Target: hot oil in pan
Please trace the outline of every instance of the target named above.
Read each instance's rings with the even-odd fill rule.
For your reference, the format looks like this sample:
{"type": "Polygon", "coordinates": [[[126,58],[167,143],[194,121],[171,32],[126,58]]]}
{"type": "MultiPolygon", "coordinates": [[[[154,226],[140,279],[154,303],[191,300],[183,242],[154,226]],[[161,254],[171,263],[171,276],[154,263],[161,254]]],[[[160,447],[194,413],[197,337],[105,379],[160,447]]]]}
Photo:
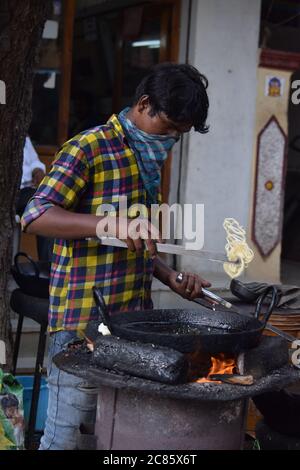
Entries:
{"type": "Polygon", "coordinates": [[[182,323],[182,324],[166,322],[134,322],[126,325],[126,329],[134,330],[137,332],[161,334],[184,335],[193,335],[224,334],[233,333],[241,331],[228,325],[223,325],[218,327],[214,327],[206,325],[202,325],[189,323],[182,323]]]}

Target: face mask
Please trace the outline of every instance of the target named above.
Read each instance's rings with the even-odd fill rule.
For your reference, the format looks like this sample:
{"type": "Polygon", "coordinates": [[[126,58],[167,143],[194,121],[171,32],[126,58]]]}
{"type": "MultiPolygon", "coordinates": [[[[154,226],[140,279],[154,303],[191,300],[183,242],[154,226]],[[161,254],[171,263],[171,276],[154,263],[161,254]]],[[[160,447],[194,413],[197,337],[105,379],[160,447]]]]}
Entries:
{"type": "Polygon", "coordinates": [[[143,182],[151,201],[152,202],[157,203],[157,197],[160,187],[161,173],[161,169],[168,155],[168,153],[174,145],[180,138],[180,136],[172,137],[165,135],[149,134],[137,128],[126,116],[130,108],[126,108],[119,114],[118,118],[127,139],[129,145],[134,152],[143,182]]]}

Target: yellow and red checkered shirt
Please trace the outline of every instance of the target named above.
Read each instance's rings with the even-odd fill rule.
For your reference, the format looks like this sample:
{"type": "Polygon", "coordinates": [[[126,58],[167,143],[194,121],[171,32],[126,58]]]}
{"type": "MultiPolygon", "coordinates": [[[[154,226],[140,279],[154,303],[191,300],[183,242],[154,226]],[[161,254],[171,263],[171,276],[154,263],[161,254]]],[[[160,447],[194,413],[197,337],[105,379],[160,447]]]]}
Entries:
{"type": "MultiPolygon", "coordinates": [[[[119,196],[127,196],[128,207],[138,202],[149,207],[149,201],[140,176],[134,153],[128,146],[121,126],[115,114],[106,124],[83,132],[67,142],[58,152],[50,170],[41,183],[37,191],[27,206],[22,218],[23,231],[33,221],[53,205],[58,205],[68,210],[79,213],[95,214],[100,204],[112,204],[118,211],[119,196]]],[[[49,326],[51,332],[62,330],[83,330],[89,321],[98,318],[97,310],[93,299],[92,288],[95,285],[101,288],[110,312],[152,308],[151,295],[151,285],[153,273],[153,261],[145,250],[142,256],[123,248],[101,246],[97,241],[80,239],[75,240],[55,239],[51,268],[49,326]]]]}

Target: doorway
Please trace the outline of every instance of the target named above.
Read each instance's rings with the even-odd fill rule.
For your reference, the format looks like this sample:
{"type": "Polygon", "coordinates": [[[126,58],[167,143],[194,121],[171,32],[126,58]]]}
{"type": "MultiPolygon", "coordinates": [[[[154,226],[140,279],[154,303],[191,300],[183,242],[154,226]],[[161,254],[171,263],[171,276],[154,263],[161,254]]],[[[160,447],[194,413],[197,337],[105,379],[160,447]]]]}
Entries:
{"type": "MultiPolygon", "coordinates": [[[[131,105],[135,90],[140,81],[146,76],[151,68],[160,62],[171,61],[176,62],[178,57],[179,37],[180,0],[167,0],[159,1],[155,0],[140,2],[106,2],[94,0],[89,8],[85,7],[85,2],[78,2],[75,16],[74,33],[69,125],[69,137],[96,125],[104,124],[113,113],[118,113],[125,107],[131,105]]],[[[170,182],[170,156],[162,175],[162,186],[163,200],[167,202],[170,182]]]]}
{"type": "Polygon", "coordinates": [[[284,70],[291,73],[289,86],[290,90],[288,103],[286,111],[287,127],[287,140],[285,160],[285,177],[283,191],[282,233],[281,244],[281,282],[285,284],[300,284],[300,278],[300,105],[293,104],[291,96],[294,91],[290,86],[295,80],[300,80],[300,5],[298,1],[292,0],[262,0],[260,37],[261,59],[260,65],[277,70],[284,70]]]}
{"type": "MultiPolygon", "coordinates": [[[[290,98],[288,112],[288,141],[286,171],[285,194],[283,221],[282,244],[282,251],[281,255],[282,259],[281,268],[282,282],[287,283],[300,283],[300,105],[293,104],[290,98]]],[[[292,74],[291,79],[291,84],[296,80],[300,80],[300,69],[292,74]]]]}

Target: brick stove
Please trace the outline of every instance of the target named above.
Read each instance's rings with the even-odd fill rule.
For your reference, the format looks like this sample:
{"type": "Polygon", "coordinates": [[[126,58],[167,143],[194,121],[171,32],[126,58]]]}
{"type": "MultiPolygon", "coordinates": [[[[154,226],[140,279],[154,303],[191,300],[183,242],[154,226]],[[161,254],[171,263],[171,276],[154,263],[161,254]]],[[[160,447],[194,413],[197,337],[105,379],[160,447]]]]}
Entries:
{"type": "Polygon", "coordinates": [[[93,388],[85,389],[90,393],[98,393],[98,406],[95,433],[97,440],[97,449],[106,450],[166,450],[241,449],[243,445],[248,402],[249,398],[272,390],[280,389],[300,380],[300,371],[288,364],[289,355],[287,342],[277,337],[263,336],[259,346],[241,354],[236,358],[239,372],[244,375],[251,374],[254,379],[253,384],[247,386],[213,382],[200,383],[192,382],[175,385],[170,385],[99,367],[91,362],[91,355],[86,349],[68,350],[56,356],[55,361],[58,367],[83,379],[83,385],[89,383],[93,388]]]}

